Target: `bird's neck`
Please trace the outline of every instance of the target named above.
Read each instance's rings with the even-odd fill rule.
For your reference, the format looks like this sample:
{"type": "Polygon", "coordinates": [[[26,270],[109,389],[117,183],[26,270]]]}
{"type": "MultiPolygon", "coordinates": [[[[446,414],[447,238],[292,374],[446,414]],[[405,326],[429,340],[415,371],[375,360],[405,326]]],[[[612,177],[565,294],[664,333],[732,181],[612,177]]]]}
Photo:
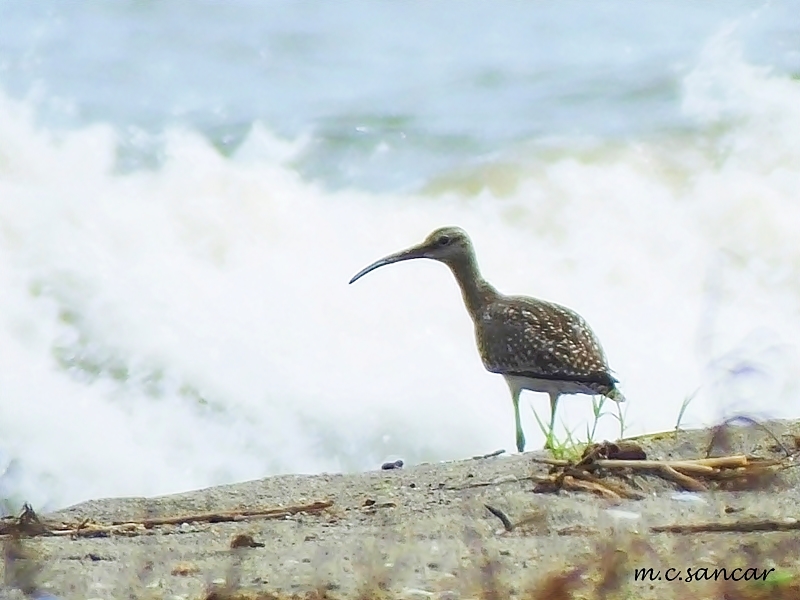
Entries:
{"type": "Polygon", "coordinates": [[[475,256],[467,256],[448,261],[448,265],[455,277],[461,290],[463,299],[466,307],[473,320],[477,319],[480,309],[498,295],[497,290],[481,277],[475,256]]]}

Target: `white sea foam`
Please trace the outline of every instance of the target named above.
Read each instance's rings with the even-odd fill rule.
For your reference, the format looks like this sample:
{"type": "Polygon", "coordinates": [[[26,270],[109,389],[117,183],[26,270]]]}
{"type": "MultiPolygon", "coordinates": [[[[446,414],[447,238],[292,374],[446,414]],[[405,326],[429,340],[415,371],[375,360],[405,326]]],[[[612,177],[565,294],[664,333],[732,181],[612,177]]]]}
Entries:
{"type": "MultiPolygon", "coordinates": [[[[389,454],[413,462],[469,456],[513,445],[513,422],[509,394],[501,378],[484,372],[473,343],[470,322],[450,274],[440,265],[422,260],[382,269],[349,287],[350,276],[376,258],[421,240],[433,227],[460,224],[472,234],[484,273],[501,290],[553,299],[580,311],[598,332],[627,397],[629,433],[673,427],[683,398],[697,392],[683,424],[705,424],[742,409],[760,416],[798,416],[800,223],[800,83],[745,64],[722,37],[714,39],[685,83],[684,110],[698,122],[697,133],[621,145],[598,145],[561,158],[536,158],[515,166],[512,185],[495,194],[490,174],[482,193],[441,192],[413,195],[370,194],[351,190],[332,192],[302,180],[285,162],[298,150],[256,127],[238,153],[227,159],[195,132],[175,129],[166,136],[164,165],[154,171],[115,173],[116,136],[108,126],[59,133],[37,127],[26,105],[0,98],[0,473],[8,466],[1,494],[50,507],[96,496],[157,494],[283,472],[376,468],[389,454]]],[[[581,437],[591,414],[587,397],[563,398],[559,417],[581,437]]],[[[528,394],[522,414],[531,447],[542,443],[528,403],[544,414],[546,398],[528,394]]],[[[602,420],[598,437],[616,436],[614,419],[602,420]]]]}

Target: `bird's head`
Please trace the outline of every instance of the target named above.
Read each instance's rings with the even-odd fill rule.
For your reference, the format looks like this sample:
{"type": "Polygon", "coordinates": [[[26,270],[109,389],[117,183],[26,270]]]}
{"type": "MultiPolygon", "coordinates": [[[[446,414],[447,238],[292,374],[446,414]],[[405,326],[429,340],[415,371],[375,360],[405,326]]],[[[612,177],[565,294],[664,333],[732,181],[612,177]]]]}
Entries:
{"type": "Polygon", "coordinates": [[[425,258],[436,260],[450,265],[460,260],[468,259],[473,253],[472,244],[466,232],[458,227],[449,226],[437,229],[427,236],[425,240],[419,244],[405,250],[387,256],[369,265],[354,276],[349,283],[353,283],[366,274],[379,267],[410,259],[425,258]]]}

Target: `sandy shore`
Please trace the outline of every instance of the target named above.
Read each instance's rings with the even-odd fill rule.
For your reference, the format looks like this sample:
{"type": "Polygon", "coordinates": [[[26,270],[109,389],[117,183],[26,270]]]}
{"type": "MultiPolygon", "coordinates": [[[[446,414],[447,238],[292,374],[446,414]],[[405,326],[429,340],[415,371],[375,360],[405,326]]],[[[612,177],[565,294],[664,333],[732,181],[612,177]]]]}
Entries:
{"type": "MultiPolygon", "coordinates": [[[[544,453],[526,453],[362,473],[275,477],[163,497],[94,500],[40,518],[45,528],[88,521],[103,525],[161,519],[175,522],[153,526],[117,525],[113,534],[98,538],[69,535],[24,536],[20,543],[6,542],[2,597],[24,597],[15,585],[68,598],[203,598],[214,587],[241,591],[299,593],[322,590],[335,597],[352,597],[365,590],[397,597],[475,598],[494,588],[504,596],[555,598],[601,598],[604,589],[610,598],[718,598],[724,586],[746,585],[720,581],[686,581],[687,569],[744,568],[775,569],[779,584],[747,583],[748,589],[795,585],[800,567],[800,530],[702,533],[656,532],[653,527],[718,524],[734,528],[754,522],[785,524],[788,529],[800,513],[800,475],[794,467],[781,471],[776,480],[752,482],[745,491],[719,491],[680,493],[678,483],[632,471],[608,477],[609,484],[640,493],[641,499],[616,498],[583,491],[536,492],[536,478],[546,477],[550,467],[533,461],[544,453]],[[636,568],[679,569],[684,581],[635,581],[636,568]],[[212,516],[282,508],[282,514],[253,515],[215,523],[212,516]],[[486,504],[520,524],[508,531],[486,504]],[[557,586],[572,589],[576,596],[554,594],[557,586]],[[242,534],[252,537],[237,540],[245,547],[231,549],[232,540],[242,534]]],[[[647,436],[636,440],[652,460],[705,458],[712,432],[703,430],[647,436]]],[[[717,453],[782,458],[781,448],[759,428],[736,428],[717,453]]],[[[800,422],[769,423],[770,428],[790,451],[796,451],[800,422]]]]}

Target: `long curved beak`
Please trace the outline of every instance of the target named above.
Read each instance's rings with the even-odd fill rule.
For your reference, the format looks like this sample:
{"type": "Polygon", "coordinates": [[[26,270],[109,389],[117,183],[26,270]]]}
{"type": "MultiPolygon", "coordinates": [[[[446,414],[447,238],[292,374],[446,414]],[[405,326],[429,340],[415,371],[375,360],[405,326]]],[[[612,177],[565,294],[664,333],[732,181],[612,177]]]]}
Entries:
{"type": "Polygon", "coordinates": [[[361,270],[349,281],[350,285],[368,273],[380,267],[391,264],[407,260],[419,258],[425,258],[425,252],[423,248],[417,246],[395,253],[380,259],[361,270]]]}

